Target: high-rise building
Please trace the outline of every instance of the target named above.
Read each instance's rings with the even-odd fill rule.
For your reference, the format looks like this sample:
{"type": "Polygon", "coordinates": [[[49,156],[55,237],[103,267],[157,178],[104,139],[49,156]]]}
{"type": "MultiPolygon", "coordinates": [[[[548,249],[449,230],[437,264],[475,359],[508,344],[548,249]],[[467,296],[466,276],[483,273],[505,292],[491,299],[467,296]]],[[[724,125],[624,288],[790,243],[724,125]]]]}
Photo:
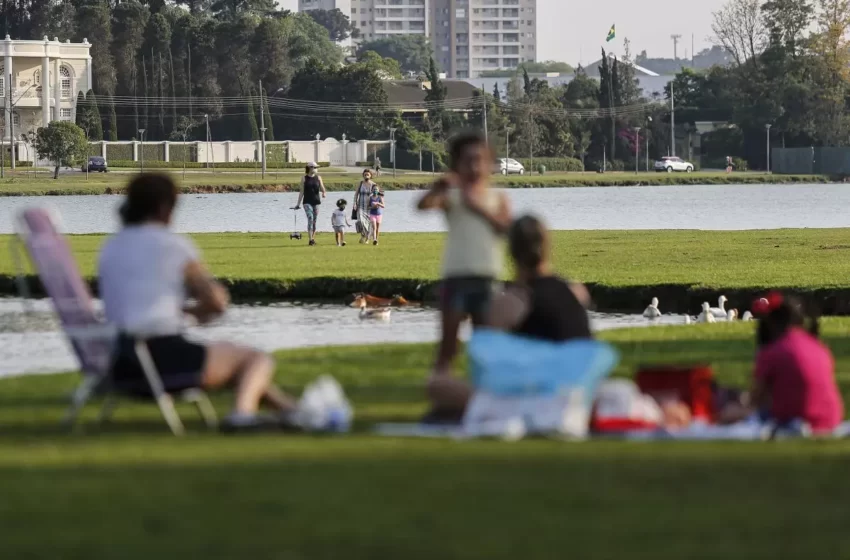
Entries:
{"type": "Polygon", "coordinates": [[[432,42],[438,62],[451,78],[474,78],[489,70],[500,70],[516,68],[521,62],[536,60],[536,0],[431,0],[432,42]]]}
{"type": "Polygon", "coordinates": [[[360,32],[360,40],[372,40],[396,34],[420,34],[430,38],[438,65],[450,78],[476,78],[484,71],[516,68],[521,62],[536,60],[536,0],[299,0],[299,10],[338,8],[348,15],[360,32]]]}

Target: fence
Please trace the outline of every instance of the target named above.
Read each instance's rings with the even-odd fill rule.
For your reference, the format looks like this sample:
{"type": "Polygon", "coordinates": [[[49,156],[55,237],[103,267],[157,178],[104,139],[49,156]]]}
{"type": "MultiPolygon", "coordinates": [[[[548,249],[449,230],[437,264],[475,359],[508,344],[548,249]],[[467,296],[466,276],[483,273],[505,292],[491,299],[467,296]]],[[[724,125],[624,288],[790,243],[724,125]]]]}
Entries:
{"type": "MultiPolygon", "coordinates": [[[[214,164],[261,161],[262,141],[215,141],[175,142],[103,141],[90,143],[90,156],[103,156],[107,161],[140,161],[143,157],[145,161],[180,162],[184,161],[214,164]]],[[[390,141],[378,141],[362,140],[353,142],[327,138],[323,140],[301,141],[266,141],[266,161],[292,163],[315,161],[330,162],[331,166],[356,166],[358,162],[369,161],[376,148],[387,145],[390,141]]],[[[18,142],[18,158],[22,161],[33,161],[35,154],[33,147],[23,142],[18,142]]],[[[38,164],[50,165],[48,161],[38,164]]]]}
{"type": "Polygon", "coordinates": [[[843,176],[850,175],[850,148],[838,147],[810,147],[806,148],[775,148],[771,150],[772,172],[779,174],[818,174],[843,176]]]}

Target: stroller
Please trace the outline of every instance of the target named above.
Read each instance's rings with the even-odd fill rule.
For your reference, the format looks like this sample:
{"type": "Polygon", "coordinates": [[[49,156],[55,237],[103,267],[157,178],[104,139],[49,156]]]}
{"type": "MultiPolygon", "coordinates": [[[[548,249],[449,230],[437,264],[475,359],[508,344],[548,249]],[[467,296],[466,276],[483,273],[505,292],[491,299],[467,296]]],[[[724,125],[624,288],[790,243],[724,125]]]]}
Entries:
{"type": "Polygon", "coordinates": [[[289,208],[294,211],[294,227],[292,233],[290,233],[290,239],[302,240],[302,234],[298,231],[297,226],[297,221],[298,207],[289,208]]]}

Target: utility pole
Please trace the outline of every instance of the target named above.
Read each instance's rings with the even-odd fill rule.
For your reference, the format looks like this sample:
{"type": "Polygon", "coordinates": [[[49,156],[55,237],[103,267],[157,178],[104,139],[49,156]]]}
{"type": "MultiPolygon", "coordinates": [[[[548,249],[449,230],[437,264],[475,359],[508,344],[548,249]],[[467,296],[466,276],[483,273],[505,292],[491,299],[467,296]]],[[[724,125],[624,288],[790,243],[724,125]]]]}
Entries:
{"type": "Polygon", "coordinates": [[[266,128],[264,122],[264,111],[265,113],[264,98],[262,84],[262,80],[259,80],[259,86],[261,117],[261,125],[260,129],[261,133],[261,147],[262,153],[261,157],[262,167],[262,177],[265,178],[266,168],[266,153],[265,136],[266,128]]]}
{"type": "Polygon", "coordinates": [[[674,54],[674,60],[678,60],[678,56],[677,52],[678,42],[681,38],[682,36],[679,34],[673,34],[669,37],[671,38],[673,42],[674,54]]]}
{"type": "Polygon", "coordinates": [[[648,115],[646,121],[647,123],[645,144],[646,158],[646,171],[649,171],[649,139],[650,125],[652,122],[652,117],[648,115]]]}
{"type": "Polygon", "coordinates": [[[641,127],[634,127],[635,132],[636,136],[635,153],[635,169],[636,175],[639,171],[639,155],[640,139],[640,135],[641,127]]]}
{"type": "Polygon", "coordinates": [[[206,125],[206,142],[207,168],[210,169],[210,160],[211,142],[211,138],[209,124],[209,114],[204,114],[206,125]]]}
{"type": "Polygon", "coordinates": [[[487,96],[486,92],[484,92],[482,87],[483,109],[483,121],[485,140],[485,144],[489,145],[488,121],[487,120],[487,96]]]}
{"type": "Polygon", "coordinates": [[[510,140],[510,133],[512,132],[512,128],[510,126],[506,126],[506,153],[505,155],[506,159],[509,158],[510,140]]]}
{"type": "Polygon", "coordinates": [[[673,80],[670,83],[670,96],[671,118],[671,149],[670,153],[671,157],[675,157],[675,112],[674,93],[674,89],[673,80]]]}

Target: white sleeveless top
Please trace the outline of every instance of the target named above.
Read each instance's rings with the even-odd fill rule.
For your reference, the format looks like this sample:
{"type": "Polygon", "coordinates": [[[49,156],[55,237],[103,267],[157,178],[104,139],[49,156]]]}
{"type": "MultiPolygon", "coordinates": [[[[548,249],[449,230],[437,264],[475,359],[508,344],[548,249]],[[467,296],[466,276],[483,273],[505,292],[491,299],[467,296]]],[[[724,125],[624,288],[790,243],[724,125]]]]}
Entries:
{"type": "MultiPolygon", "coordinates": [[[[448,202],[446,213],[449,233],[446,242],[442,267],[442,278],[473,276],[499,278],[503,271],[503,249],[500,237],[486,220],[467,208],[463,202],[460,188],[450,188],[448,192],[448,202]]],[[[483,204],[490,211],[495,213],[499,210],[500,202],[499,193],[491,189],[486,189],[483,204]]]]}

